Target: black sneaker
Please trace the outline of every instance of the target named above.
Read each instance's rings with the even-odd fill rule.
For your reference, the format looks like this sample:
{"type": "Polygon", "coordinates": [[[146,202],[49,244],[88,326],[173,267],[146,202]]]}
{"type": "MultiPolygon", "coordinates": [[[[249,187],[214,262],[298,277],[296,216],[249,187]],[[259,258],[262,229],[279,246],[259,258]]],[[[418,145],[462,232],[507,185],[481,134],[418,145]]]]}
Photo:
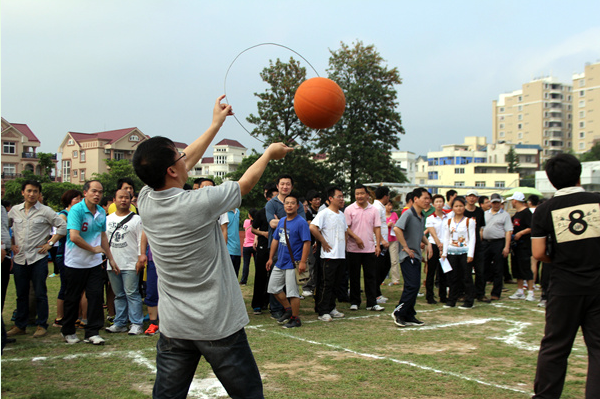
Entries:
{"type": "Polygon", "coordinates": [[[400,327],[406,327],[407,325],[406,320],[402,317],[398,315],[395,312],[391,314],[392,318],[393,319],[395,324],[400,327]]]}
{"type": "Polygon", "coordinates": [[[283,315],[283,312],[272,312],[270,316],[272,319],[277,320],[283,315]]]}
{"type": "Polygon", "coordinates": [[[301,327],[302,324],[299,318],[292,318],[282,327],[285,328],[290,328],[301,327]]]}
{"type": "Polygon", "coordinates": [[[455,304],[452,304],[448,302],[442,307],[447,308],[454,308],[455,306],[455,304]]]}
{"type": "Polygon", "coordinates": [[[277,321],[279,324],[283,324],[288,322],[292,316],[292,311],[290,310],[286,310],[283,314],[277,321]]]}
{"type": "Polygon", "coordinates": [[[421,326],[425,324],[423,321],[421,321],[414,317],[413,317],[409,319],[406,319],[406,325],[413,326],[421,326]]]}
{"type": "Polygon", "coordinates": [[[465,303],[457,307],[460,309],[471,309],[473,308],[473,304],[467,304],[465,303]]]}
{"type": "Polygon", "coordinates": [[[427,302],[429,304],[437,304],[437,301],[433,299],[428,299],[427,302]]]}

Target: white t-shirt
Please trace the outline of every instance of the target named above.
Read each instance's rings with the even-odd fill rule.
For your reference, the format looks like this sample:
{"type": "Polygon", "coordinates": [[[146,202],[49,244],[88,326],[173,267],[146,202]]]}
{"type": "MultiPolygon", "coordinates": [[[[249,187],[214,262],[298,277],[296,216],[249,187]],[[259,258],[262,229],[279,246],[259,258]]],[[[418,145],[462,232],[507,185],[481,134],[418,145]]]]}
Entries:
{"type": "Polygon", "coordinates": [[[442,225],[443,233],[443,239],[441,239],[443,246],[443,256],[447,256],[448,254],[455,255],[467,254],[467,257],[473,257],[475,248],[476,236],[476,223],[469,218],[464,217],[457,223],[453,218],[445,220],[442,225]]]}
{"type": "Polygon", "coordinates": [[[321,257],[328,259],[345,259],[345,248],[346,250],[345,234],[347,227],[346,220],[343,212],[339,211],[336,213],[327,207],[326,209],[319,211],[311,223],[319,228],[324,238],[331,247],[331,251],[327,252],[322,247],[321,252],[321,257]]]}
{"type": "MultiPolygon", "coordinates": [[[[443,223],[447,223],[448,218],[447,214],[443,214],[441,218],[434,213],[428,217],[427,216],[425,228],[433,227],[440,242],[443,242],[443,223]]],[[[433,236],[429,233],[428,239],[431,244],[436,244],[433,236]]]]}
{"type": "Polygon", "coordinates": [[[381,235],[384,240],[388,241],[388,230],[387,226],[386,209],[385,205],[384,205],[378,200],[374,200],[373,204],[377,209],[379,212],[380,217],[381,221],[381,235]]]}
{"type": "MultiPolygon", "coordinates": [[[[107,216],[107,237],[110,241],[111,236],[110,246],[111,252],[118,266],[122,270],[134,270],[140,253],[140,246],[142,231],[141,219],[138,215],[134,215],[128,222],[115,231],[116,226],[129,215],[117,216],[116,212],[107,216]]],[[[109,262],[107,262],[107,270],[112,270],[109,262]]]]}

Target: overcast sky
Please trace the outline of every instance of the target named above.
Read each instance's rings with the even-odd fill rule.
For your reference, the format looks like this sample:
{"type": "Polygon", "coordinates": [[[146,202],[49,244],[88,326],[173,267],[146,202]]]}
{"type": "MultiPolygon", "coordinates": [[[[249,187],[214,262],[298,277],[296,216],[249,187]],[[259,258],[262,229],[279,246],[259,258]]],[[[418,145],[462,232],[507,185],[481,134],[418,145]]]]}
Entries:
{"type": "MultiPolygon", "coordinates": [[[[3,0],[1,6],[1,66],[2,116],[10,122],[27,124],[42,142],[41,151],[54,153],[68,131],[88,133],[134,127],[151,136],[161,135],[189,144],[210,125],[213,101],[225,91],[239,119],[251,130],[244,117],[257,111],[255,93],[265,89],[258,75],[271,59],[300,58],[288,50],[273,46],[262,46],[244,53],[234,64],[225,83],[226,70],[239,52],[258,43],[275,42],[291,48],[309,61],[321,76],[326,76],[330,51],[339,49],[340,42],[373,44],[389,66],[398,68],[404,84],[398,86],[398,107],[406,133],[401,139],[399,149],[424,154],[429,150],[438,150],[441,144],[461,143],[464,136],[486,136],[491,139],[491,105],[500,93],[516,90],[535,77],[552,75],[569,84],[573,73],[582,73],[586,62],[600,61],[600,1],[457,1],[283,1],[117,0],[55,0],[49,1],[3,0]]],[[[247,147],[262,150],[262,144],[250,136],[235,120],[229,118],[216,139],[236,139],[247,147]]],[[[317,76],[304,61],[310,77],[317,76]]]]}

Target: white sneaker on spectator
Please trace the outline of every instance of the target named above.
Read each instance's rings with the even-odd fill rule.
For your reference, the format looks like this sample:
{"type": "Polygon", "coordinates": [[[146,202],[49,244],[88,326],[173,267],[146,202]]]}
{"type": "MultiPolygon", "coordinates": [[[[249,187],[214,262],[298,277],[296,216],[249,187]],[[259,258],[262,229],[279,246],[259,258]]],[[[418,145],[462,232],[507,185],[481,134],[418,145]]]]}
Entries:
{"type": "Polygon", "coordinates": [[[115,324],[104,329],[108,332],[111,333],[118,333],[127,332],[128,330],[126,326],[118,326],[115,324]]]}
{"type": "Polygon", "coordinates": [[[525,294],[521,291],[517,290],[513,295],[509,296],[509,299],[524,299],[526,298],[525,294]]]}
{"type": "Polygon", "coordinates": [[[94,345],[104,345],[105,341],[105,340],[98,335],[95,335],[84,339],[84,342],[93,344],[94,345]]]}
{"type": "Polygon", "coordinates": [[[313,292],[310,290],[303,290],[301,295],[305,297],[308,297],[313,296],[313,292]]]}
{"type": "Polygon", "coordinates": [[[366,310],[373,311],[381,311],[385,310],[385,308],[377,304],[372,307],[367,307],[366,310]]]}
{"type": "Polygon", "coordinates": [[[80,340],[77,336],[76,334],[64,335],[61,332],[61,335],[67,344],[75,344],[79,342],[80,342],[80,340]]]}
{"type": "Polygon", "coordinates": [[[358,305],[352,304],[354,305],[351,305],[349,309],[353,311],[357,311],[358,309],[358,305]]]}
{"type": "Polygon", "coordinates": [[[345,317],[344,313],[340,312],[335,308],[328,314],[332,317],[335,318],[341,318],[345,317]]]}
{"type": "Polygon", "coordinates": [[[144,333],[143,326],[141,325],[136,324],[132,324],[128,332],[129,335],[139,335],[144,333]]]}
{"type": "Polygon", "coordinates": [[[389,298],[387,298],[382,295],[382,296],[377,297],[376,302],[379,304],[383,304],[387,303],[388,299],[389,298]]]}
{"type": "Polygon", "coordinates": [[[333,320],[331,316],[331,315],[326,313],[321,316],[318,316],[318,320],[326,322],[331,322],[333,320]]]}
{"type": "Polygon", "coordinates": [[[529,291],[526,298],[526,301],[532,301],[532,302],[536,300],[534,295],[534,291],[529,291]]]}

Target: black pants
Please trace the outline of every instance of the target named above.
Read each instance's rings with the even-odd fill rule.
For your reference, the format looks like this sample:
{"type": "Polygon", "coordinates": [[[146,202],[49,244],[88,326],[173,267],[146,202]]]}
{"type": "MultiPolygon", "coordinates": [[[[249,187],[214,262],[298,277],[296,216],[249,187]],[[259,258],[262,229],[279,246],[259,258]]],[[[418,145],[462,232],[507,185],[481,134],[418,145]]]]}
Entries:
{"type": "Polygon", "coordinates": [[[485,296],[485,286],[486,282],[484,272],[484,252],[482,248],[482,243],[478,242],[479,247],[480,248],[476,247],[474,255],[472,265],[473,270],[474,268],[475,275],[474,294],[475,298],[481,298],[485,296]]]}
{"type": "Polygon", "coordinates": [[[4,308],[4,304],[8,285],[9,284],[11,271],[10,272],[11,264],[11,258],[7,256],[1,263],[1,281],[2,287],[1,285],[2,305],[2,312],[4,308]]]}
{"type": "MultiPolygon", "coordinates": [[[[425,287],[426,291],[425,295],[428,302],[434,301],[434,289],[435,275],[439,268],[441,268],[439,261],[440,256],[439,249],[436,244],[432,244],[432,257],[427,260],[427,270],[425,282],[425,287]]],[[[446,298],[445,292],[443,298],[446,298]]],[[[438,276],[442,276],[438,272],[438,276]]],[[[440,291],[440,299],[442,297],[440,291]]]]}
{"type": "Polygon", "coordinates": [[[266,268],[266,264],[269,257],[269,251],[267,247],[263,248],[259,246],[254,256],[255,264],[255,276],[252,301],[250,306],[254,309],[259,308],[263,308],[269,304],[269,295],[267,294],[268,274],[266,268]]]}
{"type": "Polygon", "coordinates": [[[318,293],[315,297],[317,311],[320,316],[330,313],[336,306],[336,297],[335,288],[341,284],[345,276],[344,259],[321,259],[321,266],[318,270],[319,274],[319,278],[316,280],[319,282],[318,293]]]}
{"type": "Polygon", "coordinates": [[[562,392],[566,375],[568,358],[575,338],[580,325],[588,351],[588,366],[586,386],[586,398],[600,398],[600,335],[600,295],[581,295],[563,296],[551,295],[547,303],[545,333],[541,343],[534,386],[535,393],[534,398],[559,398],[562,392]]]}
{"type": "Polygon", "coordinates": [[[490,269],[493,281],[493,287],[490,295],[499,298],[500,298],[503,285],[503,272],[505,259],[502,253],[505,243],[505,239],[498,239],[500,240],[484,241],[484,261],[485,267],[490,269]]]}
{"type": "Polygon", "coordinates": [[[474,296],[474,288],[472,276],[472,263],[467,263],[467,254],[457,255],[452,255],[448,254],[448,260],[454,270],[447,273],[450,280],[450,292],[448,300],[448,305],[455,305],[461,293],[464,292],[465,296],[464,306],[473,306],[474,296]]]}
{"type": "Polygon", "coordinates": [[[361,302],[361,298],[360,289],[361,289],[360,280],[361,265],[362,265],[364,277],[364,289],[366,297],[367,307],[372,307],[376,305],[377,294],[376,296],[377,273],[376,258],[374,253],[359,253],[347,252],[347,263],[350,280],[350,299],[351,305],[355,305],[360,306],[361,302]]]}
{"type": "Polygon", "coordinates": [[[377,257],[377,268],[376,293],[376,297],[382,296],[381,289],[381,284],[383,283],[389,272],[391,267],[391,260],[390,255],[388,250],[384,250],[386,251],[377,257]]]}
{"type": "Polygon", "coordinates": [[[549,296],[549,284],[552,267],[552,263],[542,263],[539,269],[538,276],[541,272],[540,280],[542,289],[541,299],[547,300],[549,296]]]}
{"type": "Polygon", "coordinates": [[[88,322],[85,328],[85,338],[97,335],[104,325],[103,298],[104,276],[104,271],[101,264],[92,268],[82,269],[73,268],[65,266],[62,271],[65,275],[66,289],[65,293],[63,325],[61,331],[63,335],[68,335],[75,334],[76,330],[75,325],[79,312],[79,306],[82,293],[85,291],[88,304],[87,314],[88,322]]]}

